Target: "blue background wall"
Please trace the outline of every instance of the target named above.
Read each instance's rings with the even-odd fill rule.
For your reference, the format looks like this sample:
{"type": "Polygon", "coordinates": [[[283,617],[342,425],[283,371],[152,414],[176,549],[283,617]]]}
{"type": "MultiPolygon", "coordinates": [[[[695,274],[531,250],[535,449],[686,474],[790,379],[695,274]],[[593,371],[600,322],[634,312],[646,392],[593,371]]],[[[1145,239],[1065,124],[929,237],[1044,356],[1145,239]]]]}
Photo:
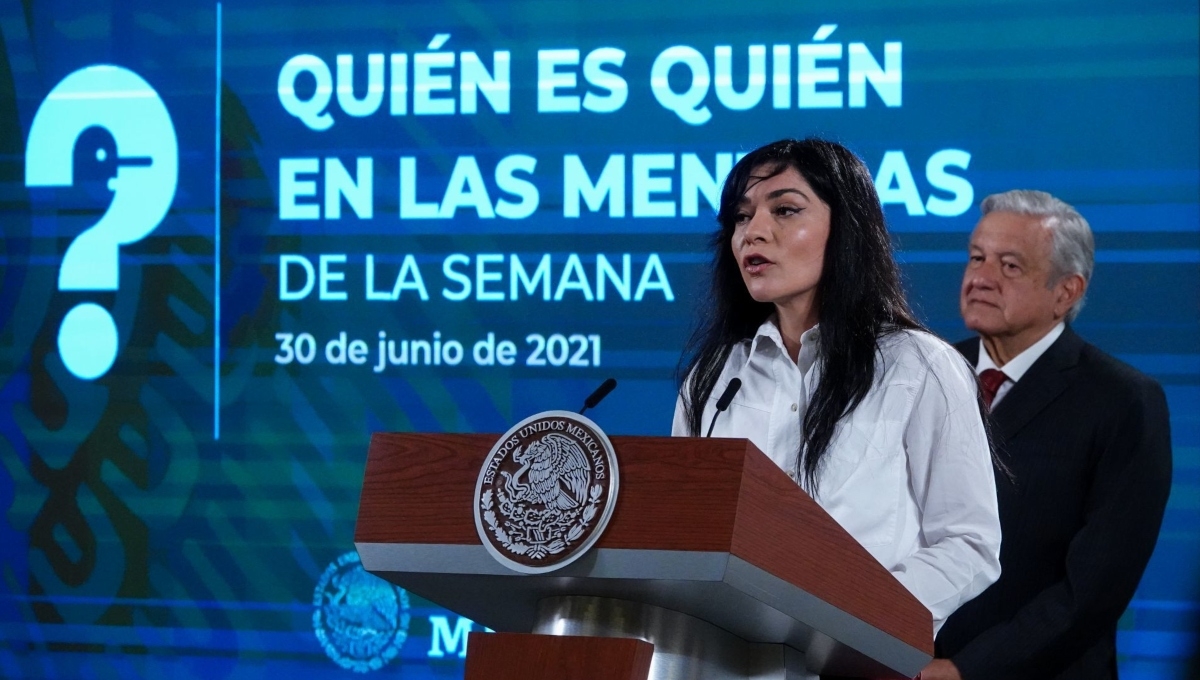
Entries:
{"type": "MultiPolygon", "coordinates": [[[[491,2],[6,2],[0,3],[0,609],[0,677],[263,677],[269,674],[330,677],[362,670],[414,678],[460,676],[461,625],[451,612],[358,576],[350,552],[368,434],[377,430],[497,432],[539,409],[573,408],[606,376],[622,384],[592,415],[611,434],[665,434],[673,405],[673,372],[702,292],[714,209],[704,189],[738,153],[783,136],[829,136],[855,149],[875,172],[911,296],[926,321],[947,339],[964,337],[956,302],[967,240],[982,196],[1011,188],[1043,188],[1072,203],[1092,222],[1099,252],[1088,306],[1075,326],[1083,336],[1162,382],[1172,411],[1176,479],[1157,550],[1119,632],[1123,678],[1181,678],[1194,643],[1200,593],[1200,20],[1195,2],[691,2],[684,13],[667,3],[491,2]],[[66,249],[109,211],[156,224],[149,235],[120,247],[117,288],[59,289],[66,249]],[[90,131],[73,146],[74,176],[60,188],[27,184],[29,158],[66,163],[30,134],[36,117],[57,109],[84,121],[115,101],[137,134],[90,131]],[[116,362],[97,379],[83,380],[64,363],[57,339],[67,310],[90,301],[109,311],[117,331],[116,362]],[[169,165],[168,143],[131,153],[152,136],[155,100],[164,105],[179,160],[169,211],[160,220],[117,205],[107,177],[139,207],[152,200],[143,187],[169,165]],[[47,97],[69,75],[94,65],[114,65],[142,77],[150,95],[96,80],[93,93],[47,97]],[[378,364],[379,335],[446,346],[438,365],[378,364]],[[589,205],[573,156],[593,183],[622,161],[621,192],[589,205]],[[479,365],[472,349],[488,335],[515,345],[513,365],[479,365]],[[512,260],[530,277],[548,255],[550,288],[514,286],[512,260]],[[389,606],[375,611],[335,599],[342,588],[389,606]],[[731,48],[730,78],[721,78],[719,46],[731,48]],[[360,339],[362,365],[343,358],[360,339]],[[470,94],[469,82],[507,83],[470,94]],[[355,625],[376,633],[354,642],[355,625]]],[[[88,357],[101,354],[102,335],[78,335],[88,357]]]]}

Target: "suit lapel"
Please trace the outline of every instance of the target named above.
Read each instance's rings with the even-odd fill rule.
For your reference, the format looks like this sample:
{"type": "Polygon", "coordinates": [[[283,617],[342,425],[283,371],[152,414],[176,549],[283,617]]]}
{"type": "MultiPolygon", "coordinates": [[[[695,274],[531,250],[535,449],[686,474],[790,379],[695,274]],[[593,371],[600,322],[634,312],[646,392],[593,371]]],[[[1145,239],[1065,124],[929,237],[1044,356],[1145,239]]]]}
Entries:
{"type": "Polygon", "coordinates": [[[1014,385],[991,413],[998,441],[1007,441],[1014,436],[1067,388],[1074,376],[1074,369],[1077,365],[1083,342],[1068,326],[1061,335],[1014,385]]]}
{"type": "Polygon", "coordinates": [[[978,354],[980,346],[980,340],[976,337],[973,337],[957,342],[953,345],[968,361],[973,367],[978,365],[978,354]]]}

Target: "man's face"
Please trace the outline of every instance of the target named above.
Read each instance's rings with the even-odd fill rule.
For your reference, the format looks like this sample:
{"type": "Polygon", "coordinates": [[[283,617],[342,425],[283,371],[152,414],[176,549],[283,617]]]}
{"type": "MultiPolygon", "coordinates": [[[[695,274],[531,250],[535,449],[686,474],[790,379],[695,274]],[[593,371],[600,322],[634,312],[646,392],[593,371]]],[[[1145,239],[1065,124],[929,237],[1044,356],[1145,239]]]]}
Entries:
{"type": "Polygon", "coordinates": [[[1062,285],[1050,286],[1052,234],[1043,224],[1042,218],[1009,212],[990,212],[980,220],[970,239],[969,258],[964,274],[960,297],[960,311],[967,327],[985,337],[1026,339],[1030,345],[1047,332],[1064,316],[1070,305],[1064,305],[1062,285]]]}

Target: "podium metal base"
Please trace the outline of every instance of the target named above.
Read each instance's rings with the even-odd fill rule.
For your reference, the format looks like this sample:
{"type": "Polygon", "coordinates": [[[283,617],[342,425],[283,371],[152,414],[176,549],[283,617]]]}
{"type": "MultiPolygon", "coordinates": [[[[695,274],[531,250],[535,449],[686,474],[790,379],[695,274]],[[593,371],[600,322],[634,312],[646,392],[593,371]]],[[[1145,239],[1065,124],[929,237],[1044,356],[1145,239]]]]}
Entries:
{"type": "Polygon", "coordinates": [[[783,645],[750,643],[720,628],[692,616],[646,604],[607,598],[578,596],[544,598],[540,603],[533,634],[635,638],[654,644],[648,680],[680,680],[698,678],[709,680],[817,680],[817,676],[806,671],[803,653],[783,645]]]}

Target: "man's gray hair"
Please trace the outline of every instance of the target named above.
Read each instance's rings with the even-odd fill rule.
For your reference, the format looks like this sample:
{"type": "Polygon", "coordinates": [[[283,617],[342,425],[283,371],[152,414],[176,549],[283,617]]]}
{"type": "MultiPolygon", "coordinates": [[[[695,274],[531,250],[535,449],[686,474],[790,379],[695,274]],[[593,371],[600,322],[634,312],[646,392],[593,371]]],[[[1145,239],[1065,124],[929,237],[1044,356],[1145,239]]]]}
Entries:
{"type": "MultiPolygon", "coordinates": [[[[981,202],[981,212],[985,215],[991,212],[1010,212],[1042,218],[1042,222],[1052,233],[1051,273],[1049,285],[1053,286],[1065,276],[1073,274],[1081,274],[1086,284],[1090,282],[1094,266],[1094,239],[1088,222],[1070,205],[1046,192],[1030,190],[1013,190],[990,195],[981,202]]],[[[1086,293],[1067,312],[1067,321],[1072,321],[1077,317],[1085,302],[1086,293]]]]}

